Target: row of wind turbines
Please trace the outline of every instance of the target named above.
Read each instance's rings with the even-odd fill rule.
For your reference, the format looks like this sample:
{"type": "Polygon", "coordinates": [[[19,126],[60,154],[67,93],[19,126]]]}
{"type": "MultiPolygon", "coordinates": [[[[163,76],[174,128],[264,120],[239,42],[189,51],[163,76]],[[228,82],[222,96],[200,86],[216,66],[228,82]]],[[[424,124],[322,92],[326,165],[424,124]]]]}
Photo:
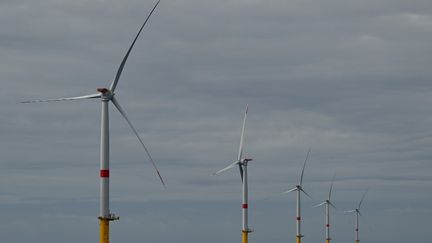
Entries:
{"type": "MultiPolygon", "coordinates": [[[[242,129],[241,128],[240,142],[237,160],[226,167],[212,174],[216,175],[238,166],[242,184],[242,243],[248,243],[248,234],[252,232],[252,228],[249,228],[248,219],[248,184],[247,169],[248,163],[253,160],[243,156],[243,147],[244,135],[247,115],[249,108],[247,104],[244,114],[242,129]]],[[[299,183],[293,188],[279,194],[284,195],[292,192],[296,192],[296,242],[300,243],[303,236],[301,232],[301,194],[303,193],[310,198],[312,197],[302,188],[304,174],[306,166],[306,164],[310,157],[311,151],[309,147],[303,166],[300,177],[299,183]]],[[[331,196],[335,177],[334,173],[332,180],[327,199],[313,207],[318,207],[325,206],[325,219],[326,243],[330,243],[331,239],[330,234],[330,208],[336,208],[331,201],[331,196]]],[[[355,243],[359,243],[359,221],[360,209],[367,192],[366,189],[357,207],[352,210],[344,211],[347,213],[355,213],[355,243]]]]}
{"type": "MultiPolygon", "coordinates": [[[[100,237],[100,243],[109,243],[109,225],[110,221],[118,220],[120,218],[111,212],[109,206],[110,159],[109,130],[109,103],[111,102],[125,120],[137,138],[144,150],[146,155],[153,166],[158,177],[163,186],[165,186],[164,181],[150,153],[136,129],[132,124],[118,100],[115,92],[125,65],[128,58],[140,34],[160,2],[160,0],[158,0],[153,7],[130,45],[117,70],[115,77],[110,84],[108,88],[97,88],[97,93],[86,95],[72,97],[52,99],[43,99],[24,101],[20,103],[52,102],[59,101],[72,101],[90,99],[100,99],[101,103],[101,124],[100,147],[100,172],[99,176],[100,184],[100,209],[99,213],[100,237]]],[[[243,157],[243,146],[244,134],[248,108],[246,106],[241,134],[240,143],[237,160],[228,166],[213,174],[218,174],[235,167],[239,167],[242,184],[242,215],[243,219],[242,226],[242,243],[248,243],[248,234],[252,232],[248,224],[248,199],[247,168],[248,164],[252,159],[243,157]]],[[[297,192],[297,243],[301,243],[302,234],[301,233],[301,209],[300,200],[301,192],[309,196],[302,188],[303,177],[306,163],[310,155],[310,149],[303,166],[299,184],[292,189],[282,193],[283,194],[293,192],[297,192]]],[[[330,200],[333,183],[332,181],[328,199],[317,206],[326,206],[326,213],[327,243],[330,241],[330,227],[329,214],[330,206],[334,207],[330,200]]],[[[364,198],[364,194],[357,208],[346,212],[354,212],[356,216],[356,243],[358,243],[358,215],[360,215],[360,207],[364,198]]]]}

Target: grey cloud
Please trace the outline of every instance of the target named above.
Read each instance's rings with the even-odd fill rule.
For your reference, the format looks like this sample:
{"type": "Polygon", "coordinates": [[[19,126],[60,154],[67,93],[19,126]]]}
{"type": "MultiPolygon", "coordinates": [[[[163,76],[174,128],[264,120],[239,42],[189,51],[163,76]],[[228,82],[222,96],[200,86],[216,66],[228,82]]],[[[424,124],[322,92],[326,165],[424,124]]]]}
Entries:
{"type": "MultiPolygon", "coordinates": [[[[335,202],[341,210],[353,208],[365,189],[371,186],[361,224],[373,224],[372,229],[362,228],[363,241],[382,242],[424,241],[428,236],[431,197],[426,193],[431,185],[430,140],[431,48],[432,4],[426,0],[404,1],[281,1],[237,0],[209,1],[163,1],[140,38],[125,68],[117,94],[129,116],[153,154],[168,184],[168,190],[162,189],[135,137],[115,110],[111,109],[112,208],[123,218],[112,226],[113,241],[130,241],[135,240],[193,242],[201,241],[226,242],[240,238],[240,188],[238,170],[215,177],[209,175],[235,158],[240,134],[242,111],[247,102],[250,106],[245,141],[245,153],[255,159],[250,168],[251,220],[255,242],[286,241],[294,239],[294,200],[291,194],[281,198],[275,195],[297,183],[301,165],[308,147],[312,147],[312,156],[305,175],[305,186],[317,201],[326,195],[332,174],[336,171],[335,202]]],[[[2,84],[0,91],[0,124],[1,142],[0,203],[5,220],[0,223],[0,232],[9,242],[24,242],[30,239],[45,242],[58,241],[60,232],[69,227],[80,234],[63,234],[63,242],[97,241],[97,220],[100,102],[90,101],[24,105],[16,102],[24,99],[60,97],[93,93],[96,88],[107,86],[112,79],[122,56],[154,1],[26,1],[3,1],[0,5],[0,41],[2,84]],[[40,224],[30,226],[28,218],[39,219],[40,224]],[[23,234],[15,233],[33,227],[23,234]]],[[[322,240],[322,212],[309,208],[315,201],[304,201],[305,241],[322,240]]],[[[334,243],[351,240],[354,232],[351,216],[334,213],[334,243]]]]}

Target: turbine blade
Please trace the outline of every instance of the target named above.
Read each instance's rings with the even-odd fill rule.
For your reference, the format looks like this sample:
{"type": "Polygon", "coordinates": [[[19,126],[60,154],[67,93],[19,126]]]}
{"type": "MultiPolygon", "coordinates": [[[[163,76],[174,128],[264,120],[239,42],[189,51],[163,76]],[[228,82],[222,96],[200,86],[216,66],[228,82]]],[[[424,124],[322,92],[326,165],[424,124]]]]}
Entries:
{"type": "Polygon", "coordinates": [[[284,192],[280,193],[281,195],[289,193],[297,190],[296,186],[295,188],[289,190],[284,192]]]}
{"type": "Polygon", "coordinates": [[[242,166],[240,163],[238,163],[241,177],[242,183],[243,181],[243,174],[244,174],[242,166]]]}
{"type": "Polygon", "coordinates": [[[344,213],[352,213],[357,211],[355,210],[347,210],[349,211],[344,211],[344,213]]]}
{"type": "Polygon", "coordinates": [[[300,181],[300,185],[299,183],[300,187],[302,184],[304,173],[305,168],[306,164],[306,163],[308,160],[310,155],[311,149],[312,148],[309,148],[307,154],[303,167],[301,174],[300,181]]]}
{"type": "Polygon", "coordinates": [[[243,152],[243,146],[244,134],[245,126],[248,110],[248,105],[246,105],[246,109],[245,110],[243,122],[241,134],[239,147],[238,156],[238,161],[240,161],[242,160],[243,152]]]}
{"type": "Polygon", "coordinates": [[[326,204],[326,201],[323,202],[314,206],[313,207],[313,208],[322,206],[326,204]]]}
{"type": "Polygon", "coordinates": [[[313,199],[310,195],[303,190],[303,188],[300,188],[301,191],[307,196],[311,199],[313,199]]]}
{"type": "Polygon", "coordinates": [[[155,163],[146,146],[145,146],[138,133],[128,118],[126,114],[115,97],[112,97],[112,102],[126,121],[134,133],[141,144],[146,153],[154,168],[160,180],[164,187],[166,186],[164,181],[155,163]]]}
{"type": "Polygon", "coordinates": [[[228,170],[234,167],[241,162],[238,161],[236,161],[226,167],[218,171],[213,173],[213,175],[216,175],[228,170]]]}
{"type": "Polygon", "coordinates": [[[333,203],[329,202],[329,205],[333,207],[335,210],[336,208],[333,203]]]}
{"type": "Polygon", "coordinates": [[[35,100],[22,101],[19,103],[33,103],[44,102],[61,101],[79,100],[85,99],[100,98],[102,94],[98,93],[97,94],[93,94],[81,96],[73,97],[61,98],[53,99],[35,100]]]}
{"type": "Polygon", "coordinates": [[[329,192],[328,199],[330,202],[332,190],[334,182],[334,178],[335,179],[336,174],[335,172],[332,179],[331,186],[329,192]]]}
{"type": "Polygon", "coordinates": [[[149,14],[138,32],[133,41],[127,52],[122,61],[117,71],[115,78],[112,82],[110,86],[110,90],[113,92],[115,90],[121,75],[126,62],[132,49],[133,48],[135,43],[143,29],[150,17],[153,13],[156,8],[160,2],[160,0],[158,0],[149,14]]]}
{"type": "Polygon", "coordinates": [[[369,189],[367,189],[364,193],[362,197],[358,206],[358,209],[360,209],[362,203],[369,189]]]}
{"type": "Polygon", "coordinates": [[[359,210],[358,213],[360,216],[363,216],[359,210]]]}

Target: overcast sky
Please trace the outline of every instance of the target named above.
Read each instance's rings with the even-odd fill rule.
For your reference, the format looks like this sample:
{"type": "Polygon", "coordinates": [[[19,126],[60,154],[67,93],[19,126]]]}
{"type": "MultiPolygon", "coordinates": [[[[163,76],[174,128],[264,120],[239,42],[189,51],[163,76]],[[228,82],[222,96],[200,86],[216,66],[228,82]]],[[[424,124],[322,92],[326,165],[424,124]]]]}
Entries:
{"type": "MultiPolygon", "coordinates": [[[[252,243],[291,242],[295,239],[295,194],[277,196],[280,192],[291,189],[298,181],[301,168],[309,146],[313,150],[304,176],[304,188],[314,199],[303,199],[303,243],[325,241],[323,208],[311,208],[326,198],[332,175],[336,172],[333,202],[338,209],[332,213],[333,243],[354,241],[354,215],[345,215],[343,211],[355,208],[365,190],[371,188],[363,204],[363,216],[360,220],[360,238],[363,242],[378,243],[426,242],[431,239],[432,169],[432,2],[428,0],[365,0],[361,1],[271,0],[162,0],[136,44],[121,77],[116,95],[153,155],[167,184],[167,190],[162,187],[137,140],[117,111],[110,108],[111,144],[111,211],[122,219],[111,224],[111,242],[239,242],[241,238],[241,189],[239,173],[235,169],[214,177],[210,174],[236,160],[244,106],[250,104],[245,139],[245,154],[254,159],[249,168],[250,200],[250,225],[256,231],[250,235],[252,243]]],[[[0,215],[0,234],[3,242],[21,243],[30,241],[48,243],[94,242],[98,240],[100,100],[29,104],[18,104],[22,100],[74,96],[94,93],[97,88],[108,86],[134,36],[155,2],[147,0],[74,0],[2,0],[0,4],[0,118],[0,215]]]]}

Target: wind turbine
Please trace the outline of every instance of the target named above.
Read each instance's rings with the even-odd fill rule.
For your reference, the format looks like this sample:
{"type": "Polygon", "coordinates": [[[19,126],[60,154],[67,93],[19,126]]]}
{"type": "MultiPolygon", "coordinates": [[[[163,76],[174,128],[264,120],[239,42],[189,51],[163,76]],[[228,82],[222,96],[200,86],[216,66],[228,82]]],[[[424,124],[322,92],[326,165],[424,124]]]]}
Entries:
{"type": "Polygon", "coordinates": [[[357,208],[352,210],[344,211],[347,213],[355,213],[356,226],[355,231],[355,243],[358,243],[360,241],[359,238],[359,214],[361,217],[360,208],[365,197],[368,191],[369,190],[366,190],[363,195],[359,203],[357,208]]]}
{"type": "Polygon", "coordinates": [[[102,101],[101,124],[100,151],[100,212],[98,217],[100,225],[100,243],[109,243],[109,222],[120,218],[109,211],[109,179],[110,175],[109,166],[109,122],[108,105],[110,100],[126,121],[139,141],[153,166],[162,184],[166,186],[147,148],[144,144],[137,131],[132,124],[120,104],[115,95],[115,90],[116,88],[126,62],[136,41],[150,17],[160,2],[160,0],[158,0],[142,25],[129,48],[118,69],[115,77],[108,88],[97,88],[98,93],[74,97],[41,100],[24,101],[20,103],[28,103],[73,100],[94,99],[98,98],[102,101]]]}
{"type": "Polygon", "coordinates": [[[245,125],[248,111],[248,104],[245,110],[242,129],[241,133],[240,142],[237,160],[228,166],[212,174],[215,175],[221,173],[237,166],[239,169],[242,182],[242,243],[248,243],[248,234],[253,231],[248,227],[248,200],[247,167],[248,163],[253,159],[243,157],[243,145],[245,125]]]}
{"type": "Polygon", "coordinates": [[[295,191],[297,192],[297,200],[296,204],[297,208],[296,213],[296,226],[297,230],[296,235],[297,243],[301,243],[301,239],[303,236],[301,233],[301,213],[300,196],[302,191],[307,197],[311,198],[309,194],[305,192],[302,186],[303,179],[306,163],[310,156],[311,150],[309,147],[309,149],[306,156],[302,170],[299,184],[294,187],[293,189],[286,191],[280,194],[286,194],[295,191]]]}
{"type": "Polygon", "coordinates": [[[331,195],[335,177],[335,174],[332,179],[332,180],[329,192],[328,197],[325,201],[313,207],[319,207],[325,205],[326,226],[326,243],[330,243],[331,238],[330,237],[330,206],[334,208],[336,208],[335,207],[331,201],[331,195]]]}

